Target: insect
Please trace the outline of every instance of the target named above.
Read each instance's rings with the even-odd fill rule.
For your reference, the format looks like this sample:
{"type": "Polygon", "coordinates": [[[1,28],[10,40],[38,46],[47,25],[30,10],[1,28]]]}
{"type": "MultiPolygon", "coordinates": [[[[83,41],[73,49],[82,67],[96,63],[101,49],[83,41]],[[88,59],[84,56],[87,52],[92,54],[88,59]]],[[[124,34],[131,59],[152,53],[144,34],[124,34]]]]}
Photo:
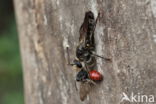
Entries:
{"type": "Polygon", "coordinates": [[[75,66],[77,71],[76,80],[78,82],[80,82],[79,95],[80,93],[80,99],[83,101],[86,97],[90,90],[92,85],[96,85],[96,82],[102,81],[103,77],[98,71],[94,70],[96,65],[96,58],[94,57],[99,57],[107,61],[111,61],[110,60],[109,58],[105,58],[99,55],[95,54],[95,46],[94,33],[97,22],[99,18],[99,13],[96,19],[95,21],[94,14],[90,11],[89,11],[85,13],[85,17],[83,22],[80,28],[80,32],[79,30],[80,35],[79,39],[79,43],[76,49],[76,59],[71,63],[70,64],[70,59],[69,50],[67,46],[68,63],[69,65],[74,66],[75,66]]]}

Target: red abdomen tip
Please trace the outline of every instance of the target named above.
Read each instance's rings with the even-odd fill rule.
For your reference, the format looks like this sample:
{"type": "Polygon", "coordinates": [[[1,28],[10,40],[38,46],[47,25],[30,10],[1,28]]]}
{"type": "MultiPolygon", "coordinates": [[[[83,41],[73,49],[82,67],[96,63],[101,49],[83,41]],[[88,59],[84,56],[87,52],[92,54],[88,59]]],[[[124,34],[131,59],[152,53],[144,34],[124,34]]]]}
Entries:
{"type": "Polygon", "coordinates": [[[89,76],[91,80],[96,81],[101,81],[103,78],[102,74],[95,70],[91,70],[89,73],[89,76]]]}

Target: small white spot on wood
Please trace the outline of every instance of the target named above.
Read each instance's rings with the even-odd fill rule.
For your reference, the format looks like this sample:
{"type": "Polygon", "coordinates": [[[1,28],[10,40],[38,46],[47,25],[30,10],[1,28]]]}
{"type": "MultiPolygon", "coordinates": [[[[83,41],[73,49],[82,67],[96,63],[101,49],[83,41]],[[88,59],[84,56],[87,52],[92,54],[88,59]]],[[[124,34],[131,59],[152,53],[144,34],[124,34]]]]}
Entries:
{"type": "Polygon", "coordinates": [[[156,38],[156,34],[155,35],[154,33],[153,38],[156,38]]]}
{"type": "Polygon", "coordinates": [[[48,92],[48,94],[46,95],[51,96],[52,92],[51,94],[51,87],[49,87],[48,92]]]}
{"type": "MultiPolygon", "coordinates": [[[[68,38],[64,36],[63,43],[64,54],[67,64],[69,60],[70,62],[69,56],[67,55],[69,55],[67,51],[67,47],[69,49],[68,38]]],[[[69,51],[70,50],[68,50],[68,51],[69,51]]]]}
{"type": "Polygon", "coordinates": [[[47,25],[47,19],[46,15],[42,16],[44,17],[44,25],[47,25]]]}
{"type": "Polygon", "coordinates": [[[47,79],[45,75],[44,75],[40,78],[42,78],[42,80],[44,83],[47,82],[47,79]]]}
{"type": "Polygon", "coordinates": [[[39,104],[43,104],[42,92],[41,94],[40,90],[38,94],[39,94],[39,104]]]}
{"type": "Polygon", "coordinates": [[[63,42],[63,47],[65,48],[69,47],[68,41],[67,37],[64,37],[63,42]]]}
{"type": "Polygon", "coordinates": [[[153,40],[156,44],[156,34],[154,34],[153,36],[153,40]]]}
{"type": "Polygon", "coordinates": [[[72,23],[70,27],[71,27],[71,35],[74,36],[75,36],[74,33],[74,21],[72,21],[72,23]]]}
{"type": "Polygon", "coordinates": [[[152,12],[155,18],[156,18],[156,0],[151,0],[151,6],[152,12]]]}
{"type": "Polygon", "coordinates": [[[63,24],[62,23],[63,19],[61,13],[59,16],[60,28],[61,31],[63,28],[63,24]]]}
{"type": "Polygon", "coordinates": [[[86,100],[89,101],[89,96],[87,96],[86,100]]]}
{"type": "Polygon", "coordinates": [[[60,4],[59,0],[57,0],[56,3],[58,6],[60,4]]]}

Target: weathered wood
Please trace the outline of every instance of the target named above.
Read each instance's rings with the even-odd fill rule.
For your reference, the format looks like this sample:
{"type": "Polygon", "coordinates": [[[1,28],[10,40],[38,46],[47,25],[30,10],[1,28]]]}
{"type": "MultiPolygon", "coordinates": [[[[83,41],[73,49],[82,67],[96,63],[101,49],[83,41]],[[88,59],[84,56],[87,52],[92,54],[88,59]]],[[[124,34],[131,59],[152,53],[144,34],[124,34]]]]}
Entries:
{"type": "Polygon", "coordinates": [[[121,103],[121,97],[123,92],[129,95],[133,92],[136,94],[152,95],[156,96],[156,24],[156,0],[91,0],[14,0],[18,26],[20,43],[23,66],[25,93],[25,98],[26,104],[85,104],[80,101],[78,93],[74,86],[75,74],[71,67],[67,66],[66,59],[65,45],[68,41],[70,47],[71,59],[75,57],[75,48],[78,43],[79,29],[83,21],[85,12],[89,10],[93,11],[96,17],[99,11],[102,15],[97,25],[95,34],[97,49],[97,54],[107,57],[112,57],[112,63],[108,63],[98,58],[98,69],[104,76],[104,81],[91,91],[85,103],[86,104],[117,104],[121,103]]]}

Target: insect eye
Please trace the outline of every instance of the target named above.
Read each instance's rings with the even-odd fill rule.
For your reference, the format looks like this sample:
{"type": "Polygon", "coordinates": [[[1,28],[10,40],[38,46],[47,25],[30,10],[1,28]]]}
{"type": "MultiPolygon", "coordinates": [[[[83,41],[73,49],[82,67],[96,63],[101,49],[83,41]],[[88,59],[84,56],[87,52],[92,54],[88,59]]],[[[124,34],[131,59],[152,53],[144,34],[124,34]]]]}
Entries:
{"type": "Polygon", "coordinates": [[[77,67],[82,68],[82,64],[77,60],[74,60],[73,62],[77,67]]]}
{"type": "Polygon", "coordinates": [[[83,68],[77,75],[76,80],[79,81],[86,81],[84,80],[88,79],[88,74],[83,68]]]}

